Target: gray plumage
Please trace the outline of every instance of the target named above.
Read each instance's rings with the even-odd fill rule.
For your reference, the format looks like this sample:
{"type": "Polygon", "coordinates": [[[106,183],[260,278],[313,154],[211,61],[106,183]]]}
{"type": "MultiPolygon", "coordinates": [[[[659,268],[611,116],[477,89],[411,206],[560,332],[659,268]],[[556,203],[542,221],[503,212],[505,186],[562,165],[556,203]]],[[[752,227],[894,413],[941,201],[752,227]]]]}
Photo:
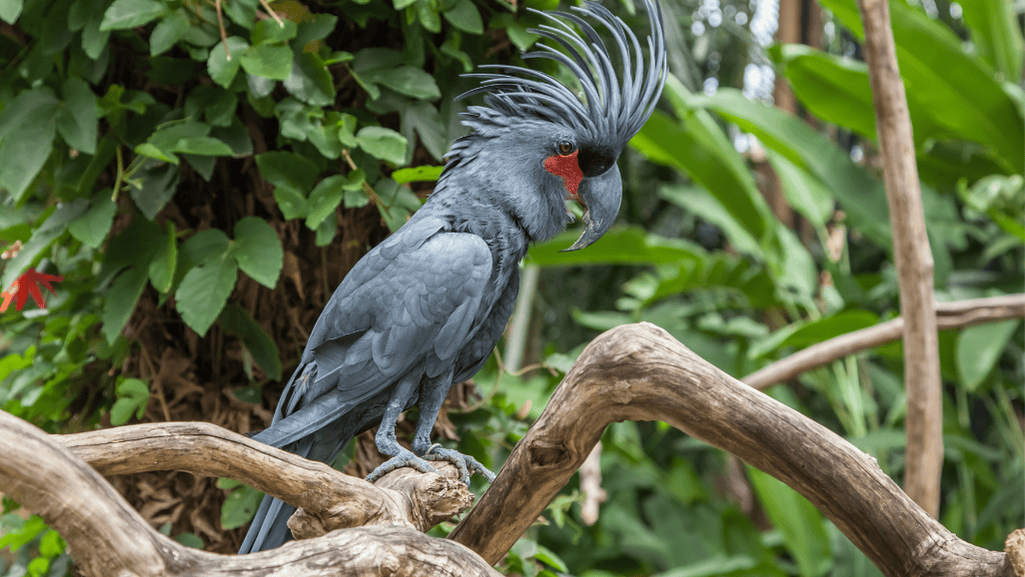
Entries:
{"type": "MultiPolygon", "coordinates": [[[[572,218],[564,203],[569,197],[585,204],[585,231],[571,249],[587,247],[608,230],[618,211],[622,187],[615,159],[651,113],[665,81],[665,50],[658,5],[646,0],[651,26],[648,48],[652,60],[646,69],[638,40],[620,20],[600,5],[589,3],[566,12],[541,13],[552,23],[533,31],[559,44],[566,54],[547,46],[524,56],[554,59],[576,75],[583,90],[583,101],[573,91],[546,74],[519,67],[500,67],[508,73],[482,73],[482,85],[463,96],[484,92],[486,107],[470,106],[462,122],[472,130],[453,144],[444,170],[432,195],[407,223],[358,262],[335,291],[315,325],[299,363],[276,408],[271,426],[253,438],[317,461],[331,462],[354,435],[378,423],[377,448],[392,458],[372,473],[370,479],[403,465],[430,471],[429,460],[448,459],[460,467],[464,482],[474,470],[491,480],[494,476],[475,459],[431,444],[430,432],[450,385],[471,378],[490,355],[512,312],[519,284],[519,264],[530,242],[544,241],[558,234],[572,218]],[[411,452],[397,444],[393,428],[400,413],[416,404],[421,407],[411,452]],[[610,31],[625,70],[621,81],[607,49],[585,15],[610,31]]],[[[286,523],[294,508],[268,496],[262,502],[239,553],[274,548],[290,538],[286,523]]]]}

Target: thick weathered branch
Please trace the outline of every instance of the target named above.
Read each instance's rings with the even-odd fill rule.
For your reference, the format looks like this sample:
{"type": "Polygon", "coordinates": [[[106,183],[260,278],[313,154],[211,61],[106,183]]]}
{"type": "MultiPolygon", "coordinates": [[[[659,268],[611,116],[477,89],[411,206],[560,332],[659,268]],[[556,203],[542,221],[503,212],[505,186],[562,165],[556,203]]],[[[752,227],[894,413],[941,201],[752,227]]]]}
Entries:
{"type": "MultiPolygon", "coordinates": [[[[900,339],[904,335],[905,324],[902,316],[889,321],[839,336],[808,347],[796,353],[769,365],[741,379],[745,383],[757,389],[762,389],[795,378],[803,373],[830,363],[840,358],[900,339]]],[[[988,322],[1025,317],[1025,293],[936,304],[937,325],[939,330],[954,329],[988,322]]]]}
{"type": "Polygon", "coordinates": [[[904,318],[905,384],[908,401],[906,421],[907,436],[905,486],[910,496],[934,517],[938,515],[940,476],[943,456],[940,364],[933,297],[933,260],[927,234],[916,162],[912,128],[903,84],[898,68],[894,39],[890,24],[888,0],[857,0],[864,25],[864,52],[873,94],[877,132],[881,155],[893,237],[895,262],[899,280],[901,312],[904,318]]]}
{"type": "Polygon", "coordinates": [[[581,465],[609,423],[624,420],[660,420],[735,455],[795,488],[821,510],[888,576],[935,575],[1013,575],[1003,553],[988,551],[960,540],[913,502],[878,466],[875,460],[821,425],[722,372],[654,325],[645,323],[618,327],[599,336],[587,347],[554,394],[542,415],[516,446],[494,483],[450,537],[469,546],[491,564],[500,559],[581,465]]]}
{"type": "MultiPolygon", "coordinates": [[[[27,509],[39,514],[64,537],[79,567],[85,575],[109,577],[155,576],[322,576],[342,574],[364,576],[479,575],[498,576],[494,570],[466,548],[448,540],[426,537],[404,520],[402,525],[362,527],[335,531],[322,538],[290,542],[277,549],[243,556],[219,555],[185,547],[153,530],[124,500],[98,472],[64,446],[63,440],[95,459],[108,473],[176,468],[178,462],[185,469],[208,474],[235,471],[234,476],[250,479],[254,485],[272,486],[258,470],[267,470],[267,476],[279,474],[273,467],[293,461],[294,457],[278,455],[278,451],[213,427],[204,434],[202,425],[184,424],[195,432],[180,437],[158,432],[150,436],[137,434],[146,426],[117,429],[130,429],[121,442],[93,434],[55,437],[0,410],[0,491],[22,503],[27,509]],[[253,462],[246,466],[227,462],[242,454],[253,462]],[[132,452],[133,457],[128,459],[113,456],[116,451],[132,452]],[[134,452],[147,445],[158,458],[147,457],[151,451],[134,452]],[[200,459],[211,463],[206,468],[191,463],[200,459]],[[133,460],[143,461],[136,467],[119,463],[133,460]],[[193,460],[182,455],[190,451],[197,453],[193,460]]],[[[327,480],[321,489],[348,491],[353,498],[365,498],[371,492],[345,488],[346,484],[327,480]]],[[[314,488],[324,478],[313,464],[297,459],[309,467],[314,488]]],[[[387,507],[387,499],[378,499],[378,506],[387,507]]],[[[287,489],[302,494],[301,489],[287,489]]]]}
{"type": "Polygon", "coordinates": [[[455,467],[446,468],[447,463],[440,464],[448,476],[412,474],[406,470],[395,471],[375,484],[341,473],[322,463],[307,460],[208,423],[184,422],[141,424],[54,437],[105,476],[153,471],[184,471],[206,476],[231,477],[301,508],[303,535],[324,534],[316,529],[319,523],[332,529],[366,526],[409,526],[425,532],[441,521],[460,513],[472,504],[473,496],[458,477],[455,467]]]}

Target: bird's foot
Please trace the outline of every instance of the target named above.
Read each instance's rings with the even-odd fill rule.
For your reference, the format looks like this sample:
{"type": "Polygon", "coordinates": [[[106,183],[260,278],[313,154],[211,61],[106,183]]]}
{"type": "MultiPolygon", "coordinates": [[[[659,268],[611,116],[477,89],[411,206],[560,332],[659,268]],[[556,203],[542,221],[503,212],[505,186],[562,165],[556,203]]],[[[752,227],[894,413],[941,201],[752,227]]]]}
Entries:
{"type": "Polygon", "coordinates": [[[400,448],[399,453],[376,468],[366,477],[366,481],[373,483],[386,474],[399,468],[409,466],[423,473],[433,472],[437,473],[439,472],[423,458],[417,456],[410,451],[404,448],[400,448]]]}
{"type": "Polygon", "coordinates": [[[489,484],[495,479],[495,474],[471,456],[460,453],[455,450],[445,448],[438,444],[432,444],[423,455],[424,459],[432,461],[445,460],[454,464],[458,469],[460,473],[460,480],[469,487],[471,473],[475,472],[485,477],[489,484]]]}

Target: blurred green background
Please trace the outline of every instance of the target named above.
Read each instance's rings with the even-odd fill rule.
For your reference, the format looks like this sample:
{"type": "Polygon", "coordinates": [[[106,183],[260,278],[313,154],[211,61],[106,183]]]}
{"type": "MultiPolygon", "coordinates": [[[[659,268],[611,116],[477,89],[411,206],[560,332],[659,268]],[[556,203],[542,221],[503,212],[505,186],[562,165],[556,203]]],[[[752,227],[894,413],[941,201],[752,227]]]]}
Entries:
{"type": "MultiPolygon", "coordinates": [[[[28,268],[63,277],[43,308],[10,306],[0,318],[0,408],[56,434],[144,421],[207,420],[243,433],[263,428],[326,298],[358,258],[406,220],[429,192],[451,140],[462,133],[455,97],[475,83],[459,76],[486,62],[521,63],[540,18],[523,8],[553,9],[556,0],[342,0],[334,2],[231,0],[0,0],[0,247],[10,250],[0,281],[7,288],[28,268]]],[[[581,348],[604,328],[644,320],[658,324],[710,362],[739,378],[806,346],[898,316],[898,290],[859,18],[854,0],[663,0],[671,75],[658,110],[620,159],[626,189],[618,223],[604,239],[583,252],[563,253],[576,231],[531,250],[509,337],[475,381],[456,388],[436,428],[437,436],[497,469],[540,411],[581,348]]],[[[880,572],[808,502],[772,478],[659,422],[610,426],[602,440],[602,488],[607,495],[592,525],[580,517],[584,496],[575,477],[499,567],[505,575],[688,576],[726,575],[868,576],[880,572]]],[[[1025,231],[1022,0],[893,0],[890,10],[912,121],[939,302],[1022,292],[1025,231]]],[[[1025,516],[1023,453],[1023,336],[1020,319],[940,332],[945,454],[940,521],[963,539],[995,551],[1025,516]]],[[[870,455],[898,482],[903,478],[906,400],[899,342],[840,360],[765,391],[842,435],[870,455]]],[[[233,552],[260,495],[238,483],[151,472],[111,480],[157,529],[191,546],[233,552]]],[[[60,576],[74,570],[60,537],[5,497],[0,522],[0,576],[60,576]]],[[[608,6],[642,34],[648,21],[631,0],[609,0],[608,6]]],[[[374,462],[352,448],[337,464],[358,474],[374,462]]]]}

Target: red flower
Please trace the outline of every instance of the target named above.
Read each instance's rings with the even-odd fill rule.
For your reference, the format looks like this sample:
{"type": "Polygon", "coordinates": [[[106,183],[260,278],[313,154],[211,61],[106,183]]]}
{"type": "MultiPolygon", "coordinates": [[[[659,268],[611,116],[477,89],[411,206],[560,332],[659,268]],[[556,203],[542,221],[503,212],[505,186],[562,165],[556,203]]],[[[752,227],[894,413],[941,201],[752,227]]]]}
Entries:
{"type": "Polygon", "coordinates": [[[59,282],[63,280],[63,276],[59,276],[40,273],[34,269],[30,268],[17,279],[11,286],[9,290],[0,293],[4,300],[0,304],[0,313],[5,312],[16,296],[16,310],[21,310],[30,294],[39,308],[45,308],[45,302],[39,284],[45,286],[50,292],[56,294],[50,282],[59,282]]]}

